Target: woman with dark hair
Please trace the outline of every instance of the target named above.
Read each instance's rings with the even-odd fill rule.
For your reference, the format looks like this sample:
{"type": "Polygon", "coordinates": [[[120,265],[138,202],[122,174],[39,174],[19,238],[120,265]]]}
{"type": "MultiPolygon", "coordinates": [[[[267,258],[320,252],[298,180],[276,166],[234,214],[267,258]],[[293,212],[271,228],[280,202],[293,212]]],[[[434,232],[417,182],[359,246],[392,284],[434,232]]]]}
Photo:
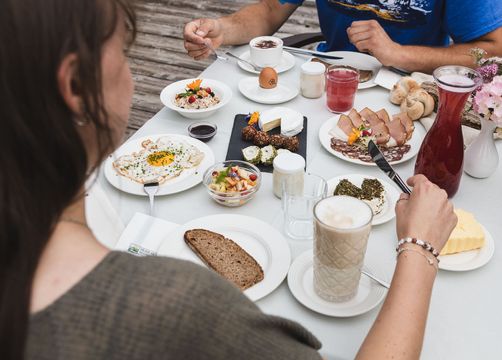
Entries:
{"type": "MultiPolygon", "coordinates": [[[[86,224],[84,208],[84,184],[89,175],[120,142],[128,119],[133,86],[124,50],[134,32],[134,12],[126,0],[1,0],[0,5],[0,179],[0,340],[2,359],[155,359],[159,358],[206,359],[298,359],[319,358],[320,343],[306,330],[294,322],[264,314],[235,287],[214,273],[187,262],[163,258],[136,258],[124,253],[112,252],[100,245],[86,224]]],[[[390,292],[378,318],[360,351],[359,358],[381,358],[395,355],[401,358],[418,358],[420,351],[431,290],[437,269],[422,257],[430,258],[426,250],[416,247],[400,256],[390,292]]],[[[438,250],[444,245],[456,221],[446,194],[419,175],[409,180],[414,189],[410,198],[403,195],[397,206],[397,231],[399,238],[409,236],[426,239],[438,250]]]]}

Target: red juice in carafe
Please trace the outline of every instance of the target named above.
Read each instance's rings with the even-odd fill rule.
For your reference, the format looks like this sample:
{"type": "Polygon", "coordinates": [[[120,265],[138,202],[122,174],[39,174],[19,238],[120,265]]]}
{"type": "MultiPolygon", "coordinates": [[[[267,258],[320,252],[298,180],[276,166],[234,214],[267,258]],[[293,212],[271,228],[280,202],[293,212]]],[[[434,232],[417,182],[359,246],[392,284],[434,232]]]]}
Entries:
{"type": "Polygon", "coordinates": [[[353,108],[355,94],[357,90],[359,82],[359,74],[357,70],[349,67],[334,65],[336,66],[330,66],[326,74],[326,89],[327,105],[329,110],[336,113],[348,111],[353,108]]]}
{"type": "Polygon", "coordinates": [[[437,71],[448,67],[436,69],[434,75],[439,88],[439,107],[436,120],[424,139],[416,160],[415,169],[415,174],[423,174],[431,181],[447,192],[449,197],[453,196],[459,188],[463,167],[464,146],[460,118],[467,99],[471,93],[479,83],[480,79],[475,78],[478,74],[470,69],[459,67],[449,67],[454,68],[467,69],[460,74],[448,72],[444,73],[437,71]],[[464,72],[473,73],[468,78],[464,72]]]}

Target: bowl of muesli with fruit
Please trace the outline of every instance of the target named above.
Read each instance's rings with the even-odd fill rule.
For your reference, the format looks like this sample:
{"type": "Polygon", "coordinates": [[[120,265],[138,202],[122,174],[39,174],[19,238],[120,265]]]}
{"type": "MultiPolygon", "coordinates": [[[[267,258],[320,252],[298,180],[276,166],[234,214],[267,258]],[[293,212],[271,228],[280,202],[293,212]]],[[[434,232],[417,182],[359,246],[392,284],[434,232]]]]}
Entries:
{"type": "Polygon", "coordinates": [[[192,79],[182,80],[169,85],[162,91],[160,97],[163,104],[167,107],[185,117],[191,119],[199,119],[206,118],[212,115],[219,109],[226,105],[230,100],[232,96],[232,90],[225,84],[216,80],[215,79],[192,79]]]}

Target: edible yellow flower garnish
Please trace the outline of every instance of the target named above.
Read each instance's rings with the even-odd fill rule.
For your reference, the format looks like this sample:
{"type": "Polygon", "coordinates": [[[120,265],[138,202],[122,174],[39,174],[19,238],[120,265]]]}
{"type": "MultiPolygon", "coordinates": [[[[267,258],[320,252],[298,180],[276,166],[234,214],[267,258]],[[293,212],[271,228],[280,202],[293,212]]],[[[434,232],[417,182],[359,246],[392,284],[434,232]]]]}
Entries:
{"type": "Polygon", "coordinates": [[[252,126],[257,123],[258,123],[260,114],[259,112],[253,112],[250,117],[249,122],[248,120],[248,125],[252,126]]]}
{"type": "Polygon", "coordinates": [[[361,135],[361,131],[358,130],[354,128],[353,127],[352,132],[348,139],[348,144],[351,145],[355,143],[360,137],[361,135]]]}
{"type": "Polygon", "coordinates": [[[198,91],[200,88],[201,82],[202,84],[202,79],[198,79],[187,85],[188,88],[194,91],[198,91]]]}

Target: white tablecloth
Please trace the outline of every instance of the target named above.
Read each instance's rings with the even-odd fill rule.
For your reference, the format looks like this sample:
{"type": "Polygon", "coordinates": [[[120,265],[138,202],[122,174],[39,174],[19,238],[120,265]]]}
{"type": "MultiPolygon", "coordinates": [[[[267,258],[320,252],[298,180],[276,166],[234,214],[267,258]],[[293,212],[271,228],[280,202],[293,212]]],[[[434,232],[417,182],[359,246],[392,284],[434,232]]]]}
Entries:
{"type": "MultiPolygon", "coordinates": [[[[496,173],[488,179],[478,180],[464,174],[459,191],[453,199],[455,206],[472,212],[494,237],[496,249],[493,259],[484,267],[474,271],[459,273],[440,271],[434,289],[422,355],[422,359],[502,359],[502,254],[499,248],[502,218],[501,203],[502,171],[499,167],[496,173]]],[[[325,317],[304,307],[294,299],[285,282],[275,291],[257,303],[264,312],[296,320],[313,332],[323,342],[323,352],[342,359],[352,359],[356,353],[377,314],[379,307],[361,316],[345,319],[325,317]]],[[[256,217],[282,229],[282,214],[279,201],[272,195],[272,176],[264,173],[262,186],[256,198],[241,208],[228,208],[218,205],[210,199],[202,185],[178,194],[156,198],[156,216],[181,224],[198,217],[221,213],[232,213],[256,217]]],[[[310,172],[320,174],[326,179],[343,174],[356,173],[385,177],[377,168],[354,165],[334,157],[321,147],[318,138],[318,130],[322,123],[332,116],[325,107],[325,97],[313,100],[299,96],[285,105],[300,111],[308,118],[308,138],[307,167],[310,172]]],[[[208,120],[218,124],[218,134],[208,144],[215,153],[217,161],[224,160],[235,114],[265,109],[271,107],[251,102],[239,93],[237,86],[239,79],[251,75],[240,69],[234,62],[225,63],[217,61],[205,70],[200,76],[219,80],[230,86],[234,93],[231,102],[208,120]]],[[[390,281],[395,265],[395,221],[373,227],[366,256],[377,263],[390,281]]],[[[123,193],[110,186],[101,174],[99,182],[125,225],[137,211],[148,213],[149,206],[147,198],[123,193]]],[[[187,127],[192,121],[184,118],[172,111],[164,108],[141,128],[134,136],[138,137],[163,133],[187,134],[187,127]]],[[[392,113],[397,113],[399,109],[388,102],[388,91],[379,87],[358,91],[355,107],[361,109],[366,106],[374,110],[385,107],[392,113]]],[[[299,83],[299,66],[307,59],[296,56],[297,63],[294,69],[280,75],[279,82],[299,83]]],[[[301,242],[290,240],[293,258],[312,246],[311,242],[301,242]]],[[[396,166],[396,170],[405,178],[412,175],[415,160],[396,166]]],[[[242,48],[234,50],[238,53],[243,52],[242,48]]],[[[502,143],[497,143],[500,151],[502,143]]]]}

